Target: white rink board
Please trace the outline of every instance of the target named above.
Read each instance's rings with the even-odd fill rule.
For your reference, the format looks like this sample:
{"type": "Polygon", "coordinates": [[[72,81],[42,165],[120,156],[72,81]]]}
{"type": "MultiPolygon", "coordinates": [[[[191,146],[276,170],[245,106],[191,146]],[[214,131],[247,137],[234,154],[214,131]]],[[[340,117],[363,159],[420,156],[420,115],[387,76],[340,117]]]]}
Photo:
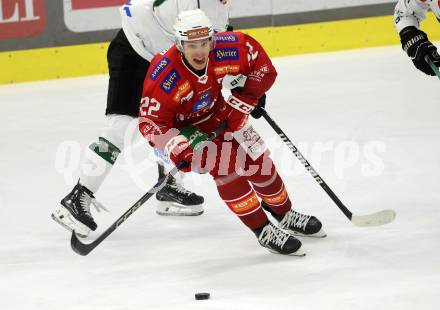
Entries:
{"type": "MultiPolygon", "coordinates": [[[[358,6],[376,4],[397,2],[394,0],[318,0],[314,1],[306,0],[273,0],[269,1],[263,0],[231,0],[231,17],[244,17],[248,16],[271,15],[306,12],[340,8],[354,7],[358,6]]],[[[394,14],[391,11],[389,15],[394,14]]]]}

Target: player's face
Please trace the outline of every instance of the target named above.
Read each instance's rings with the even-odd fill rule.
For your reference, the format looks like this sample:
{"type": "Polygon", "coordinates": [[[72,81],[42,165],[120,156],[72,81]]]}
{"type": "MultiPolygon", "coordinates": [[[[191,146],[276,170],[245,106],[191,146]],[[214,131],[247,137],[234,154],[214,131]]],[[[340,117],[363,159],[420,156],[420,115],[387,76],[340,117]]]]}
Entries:
{"type": "Polygon", "coordinates": [[[212,44],[210,39],[202,39],[204,40],[191,41],[187,42],[183,42],[183,53],[185,58],[192,67],[197,70],[203,70],[206,66],[208,61],[209,53],[210,53],[212,44]]]}

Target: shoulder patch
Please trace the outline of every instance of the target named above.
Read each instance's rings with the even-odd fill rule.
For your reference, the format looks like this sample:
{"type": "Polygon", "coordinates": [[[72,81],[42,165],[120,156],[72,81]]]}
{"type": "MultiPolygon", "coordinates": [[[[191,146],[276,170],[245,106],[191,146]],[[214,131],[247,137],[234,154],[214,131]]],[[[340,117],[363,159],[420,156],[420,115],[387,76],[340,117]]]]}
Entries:
{"type": "Polygon", "coordinates": [[[150,77],[152,80],[156,80],[157,78],[164,69],[169,65],[170,61],[167,57],[163,57],[163,58],[158,61],[158,62],[155,66],[150,75],[150,77]]]}
{"type": "Polygon", "coordinates": [[[174,70],[171,70],[161,83],[160,87],[165,93],[170,94],[176,84],[181,78],[177,70],[173,69],[174,70]]]}
{"type": "Polygon", "coordinates": [[[215,37],[215,41],[218,42],[222,43],[223,42],[238,42],[238,36],[236,34],[230,33],[232,34],[217,34],[213,37],[215,37]]]}
{"type": "Polygon", "coordinates": [[[220,48],[214,49],[214,52],[215,60],[221,62],[221,61],[232,60],[238,60],[239,58],[239,53],[238,48],[234,47],[228,47],[226,48],[220,48]]]}

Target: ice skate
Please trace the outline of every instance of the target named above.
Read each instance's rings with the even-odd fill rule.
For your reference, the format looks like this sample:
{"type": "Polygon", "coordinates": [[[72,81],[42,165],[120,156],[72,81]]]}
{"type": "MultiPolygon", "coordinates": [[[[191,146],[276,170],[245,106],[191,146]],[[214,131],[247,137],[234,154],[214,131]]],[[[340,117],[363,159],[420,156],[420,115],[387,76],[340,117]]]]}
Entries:
{"type": "Polygon", "coordinates": [[[322,224],[316,217],[308,215],[302,214],[292,209],[282,216],[274,214],[272,210],[268,206],[265,202],[262,202],[262,208],[270,212],[279,222],[279,227],[285,230],[294,235],[312,237],[321,238],[326,237],[326,233],[322,230],[322,224]]]}
{"type": "Polygon", "coordinates": [[[173,216],[196,216],[201,215],[204,211],[202,206],[204,201],[203,197],[196,194],[195,193],[185,189],[182,185],[178,184],[175,178],[170,177],[167,183],[161,190],[156,193],[156,198],[159,203],[156,211],[158,215],[173,216]]]}
{"type": "Polygon", "coordinates": [[[268,223],[263,227],[255,231],[259,242],[263,247],[267,248],[270,252],[279,254],[297,256],[305,256],[305,252],[301,248],[302,245],[300,241],[285,231],[276,226],[268,220],[268,223]]]}
{"type": "Polygon", "coordinates": [[[61,200],[60,204],[52,214],[52,218],[58,223],[70,231],[76,230],[75,231],[79,237],[87,237],[91,230],[96,230],[97,226],[90,212],[90,205],[94,205],[97,210],[102,209],[107,210],[98,202],[97,202],[92,192],[78,182],[78,183],[68,195],[61,200]]]}
{"type": "MultiPolygon", "coordinates": [[[[204,211],[202,206],[204,202],[204,198],[192,192],[187,190],[180,184],[177,181],[174,177],[168,175],[168,181],[156,194],[156,198],[158,201],[158,205],[156,211],[157,214],[165,216],[196,216],[201,215],[204,211]]],[[[159,179],[166,177],[164,166],[158,162],[158,169],[159,179]]]]}

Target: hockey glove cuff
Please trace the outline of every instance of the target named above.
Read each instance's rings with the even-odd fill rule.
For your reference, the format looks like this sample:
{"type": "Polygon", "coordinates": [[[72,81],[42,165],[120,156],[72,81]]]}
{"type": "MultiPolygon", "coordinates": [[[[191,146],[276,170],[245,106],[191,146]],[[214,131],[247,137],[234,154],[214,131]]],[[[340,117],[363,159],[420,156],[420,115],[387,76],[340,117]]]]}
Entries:
{"type": "Polygon", "coordinates": [[[266,104],[266,94],[264,94],[259,98],[258,103],[254,110],[251,112],[251,116],[256,119],[259,119],[265,113],[264,109],[266,104]]]}
{"type": "Polygon", "coordinates": [[[172,162],[177,166],[184,162],[183,166],[179,168],[184,172],[188,172],[191,171],[191,167],[194,151],[200,148],[204,145],[204,142],[208,140],[208,135],[200,131],[194,126],[186,126],[181,130],[179,134],[173,138],[166,144],[165,148],[165,152],[169,157],[172,162]]]}

